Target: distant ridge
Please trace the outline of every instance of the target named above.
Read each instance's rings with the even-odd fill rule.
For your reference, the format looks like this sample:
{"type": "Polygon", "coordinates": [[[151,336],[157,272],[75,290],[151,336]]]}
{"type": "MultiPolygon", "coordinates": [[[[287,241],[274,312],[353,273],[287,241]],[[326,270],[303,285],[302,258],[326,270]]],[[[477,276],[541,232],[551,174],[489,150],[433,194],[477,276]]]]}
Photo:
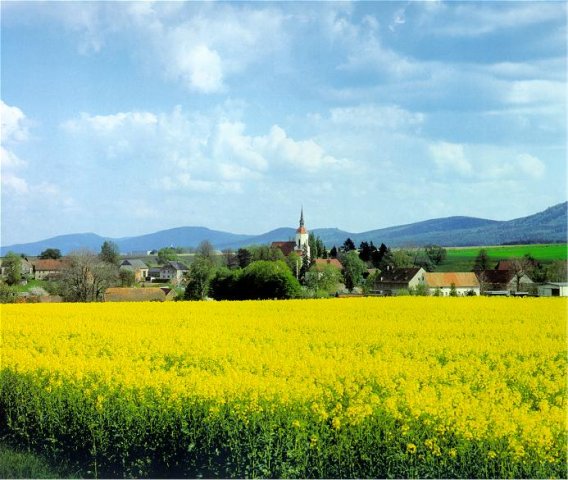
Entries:
{"type": "MultiPolygon", "coordinates": [[[[513,243],[551,243],[568,241],[568,202],[563,202],[533,215],[507,221],[500,221],[460,216],[435,219],[358,233],[352,233],[334,228],[311,229],[314,234],[318,235],[328,247],[335,245],[340,246],[348,236],[358,245],[362,241],[372,241],[377,245],[384,243],[390,247],[421,246],[428,244],[436,244],[446,246],[458,246],[495,245],[513,243]]],[[[179,227],[139,236],[119,238],[102,237],[93,233],[63,235],[32,243],[3,246],[0,251],[2,256],[11,251],[33,256],[48,248],[59,248],[63,254],[82,248],[98,251],[105,240],[115,241],[122,253],[151,250],[169,246],[188,247],[196,247],[202,240],[208,240],[218,249],[237,248],[258,244],[268,244],[273,241],[293,239],[295,232],[294,228],[281,228],[259,235],[245,235],[213,230],[203,227],[179,227]]]]}

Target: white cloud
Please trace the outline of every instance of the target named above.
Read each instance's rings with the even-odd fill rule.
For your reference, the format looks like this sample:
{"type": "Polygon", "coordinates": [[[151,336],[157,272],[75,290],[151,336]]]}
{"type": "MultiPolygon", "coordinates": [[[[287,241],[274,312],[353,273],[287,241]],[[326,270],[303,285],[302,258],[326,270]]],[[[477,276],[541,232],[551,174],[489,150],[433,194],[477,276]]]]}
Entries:
{"type": "Polygon", "coordinates": [[[62,124],[63,128],[71,131],[84,129],[88,130],[92,129],[99,133],[112,133],[118,130],[127,127],[137,128],[141,126],[153,126],[157,124],[158,120],[154,114],[146,112],[120,112],[112,115],[96,115],[92,116],[86,113],[82,113],[79,119],[74,119],[67,121],[62,124]]]}
{"type": "Polygon", "coordinates": [[[27,162],[19,158],[16,154],[11,151],[4,148],[5,147],[0,147],[0,164],[3,171],[9,169],[14,169],[26,166],[27,162]]]}
{"type": "Polygon", "coordinates": [[[517,156],[517,160],[522,171],[527,175],[534,178],[540,178],[544,175],[546,168],[544,163],[538,158],[534,156],[525,153],[517,156]]]}
{"type": "Polygon", "coordinates": [[[18,142],[25,141],[28,137],[28,129],[26,125],[26,117],[22,110],[17,107],[8,105],[0,100],[1,135],[1,139],[2,143],[9,142],[18,142]]]}
{"type": "Polygon", "coordinates": [[[442,171],[452,171],[461,175],[470,175],[472,172],[472,166],[469,160],[466,158],[463,145],[444,142],[438,142],[440,143],[430,145],[429,149],[430,153],[433,158],[436,165],[442,171]]]}
{"type": "Polygon", "coordinates": [[[228,120],[226,110],[215,108],[206,115],[199,113],[186,114],[177,106],[171,113],[123,112],[107,116],[83,114],[62,124],[63,129],[90,153],[99,168],[107,160],[120,159],[122,165],[135,164],[139,177],[158,175],[157,187],[166,191],[193,191],[213,193],[239,193],[260,180],[265,182],[278,181],[282,176],[293,177],[315,174],[325,169],[338,168],[347,165],[346,161],[335,158],[320,144],[311,138],[299,140],[292,138],[281,126],[273,125],[265,135],[250,135],[246,133],[247,125],[240,121],[228,120]],[[92,153],[103,150],[103,158],[92,153]]]}
{"type": "Polygon", "coordinates": [[[416,113],[410,112],[396,105],[386,105],[364,104],[359,106],[349,107],[333,108],[330,112],[330,119],[333,124],[340,125],[346,125],[351,128],[358,128],[365,127],[395,130],[405,130],[410,127],[420,126],[424,121],[425,117],[423,113],[419,112],[416,113]]]}
{"type": "Polygon", "coordinates": [[[180,78],[190,89],[199,91],[203,93],[215,93],[223,90],[223,71],[221,58],[217,52],[209,49],[206,45],[198,45],[194,47],[187,47],[180,45],[174,55],[173,62],[168,66],[174,76],[180,78]]]}
{"type": "Polygon", "coordinates": [[[532,80],[525,80],[512,82],[506,95],[506,101],[513,104],[520,105],[534,104],[538,105],[549,104],[566,105],[566,84],[562,82],[534,79],[532,80]]]}
{"type": "Polygon", "coordinates": [[[8,172],[2,172],[2,187],[10,192],[12,192],[21,195],[26,194],[31,190],[26,180],[12,173],[8,172]]]}
{"type": "MultiPolygon", "coordinates": [[[[435,8],[427,10],[422,20],[430,22],[436,18],[441,23],[433,29],[436,33],[458,37],[474,37],[489,34],[507,29],[521,29],[530,25],[552,21],[566,15],[566,6],[561,2],[482,2],[456,3],[439,3],[435,8]]],[[[426,4],[431,2],[422,2],[426,4]]]]}

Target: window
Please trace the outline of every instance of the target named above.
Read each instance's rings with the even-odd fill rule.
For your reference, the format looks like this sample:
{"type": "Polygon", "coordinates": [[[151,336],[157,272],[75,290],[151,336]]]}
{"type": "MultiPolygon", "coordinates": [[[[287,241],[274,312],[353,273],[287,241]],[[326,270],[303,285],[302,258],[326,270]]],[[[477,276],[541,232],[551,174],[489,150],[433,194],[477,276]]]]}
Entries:
{"type": "Polygon", "coordinates": [[[560,289],[558,288],[552,288],[551,291],[551,295],[557,297],[555,296],[560,296],[560,289]]]}

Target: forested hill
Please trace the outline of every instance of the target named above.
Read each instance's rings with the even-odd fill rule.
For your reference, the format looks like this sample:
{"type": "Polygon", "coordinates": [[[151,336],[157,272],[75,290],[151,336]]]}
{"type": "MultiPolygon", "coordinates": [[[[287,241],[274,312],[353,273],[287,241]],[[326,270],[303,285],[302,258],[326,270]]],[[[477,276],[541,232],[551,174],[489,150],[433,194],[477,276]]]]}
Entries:
{"type": "MultiPolygon", "coordinates": [[[[420,222],[357,233],[348,232],[334,228],[313,229],[312,232],[320,237],[327,246],[340,245],[349,237],[358,245],[362,241],[372,241],[376,244],[384,243],[391,247],[416,246],[435,244],[447,246],[494,245],[517,243],[544,243],[567,242],[568,220],[568,202],[564,202],[532,215],[507,221],[501,221],[459,216],[435,219],[420,222]]],[[[105,240],[113,240],[123,253],[157,249],[169,246],[194,247],[204,240],[208,240],[218,249],[237,248],[258,244],[268,244],[273,241],[294,239],[295,228],[281,228],[259,235],[245,235],[213,230],[202,227],[179,227],[136,237],[116,238],[102,237],[92,233],[64,235],[32,243],[4,246],[0,250],[3,256],[9,251],[31,255],[36,255],[48,248],[59,248],[63,254],[82,248],[98,251],[105,240]]]]}

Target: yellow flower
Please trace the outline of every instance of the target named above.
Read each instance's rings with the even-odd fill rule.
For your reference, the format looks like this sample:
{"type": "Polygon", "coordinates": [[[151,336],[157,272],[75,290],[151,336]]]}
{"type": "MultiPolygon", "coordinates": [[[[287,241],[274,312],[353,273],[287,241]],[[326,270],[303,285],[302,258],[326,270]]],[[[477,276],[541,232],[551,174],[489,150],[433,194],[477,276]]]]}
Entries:
{"type": "Polygon", "coordinates": [[[332,426],[335,430],[339,430],[341,427],[341,421],[338,417],[334,417],[332,421],[332,426]]]}
{"type": "Polygon", "coordinates": [[[406,449],[407,453],[414,454],[416,453],[417,449],[416,445],[412,443],[408,443],[406,449]]]}

